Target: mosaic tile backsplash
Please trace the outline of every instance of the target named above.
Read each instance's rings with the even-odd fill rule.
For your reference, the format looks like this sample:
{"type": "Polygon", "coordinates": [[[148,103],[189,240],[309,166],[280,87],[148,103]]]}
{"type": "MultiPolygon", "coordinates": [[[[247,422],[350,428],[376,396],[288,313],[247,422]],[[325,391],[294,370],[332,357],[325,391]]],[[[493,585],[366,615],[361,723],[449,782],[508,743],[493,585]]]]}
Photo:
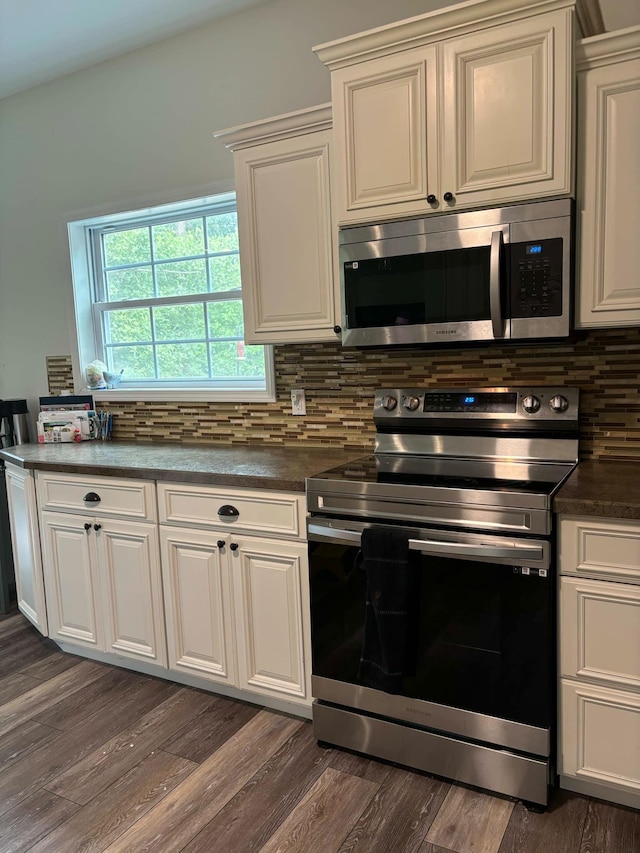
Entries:
{"type": "MultiPolygon", "coordinates": [[[[338,344],[287,345],[275,348],[276,402],[263,404],[219,403],[108,403],[108,407],[114,414],[114,440],[170,441],[196,443],[295,445],[301,440],[316,446],[329,445],[367,452],[373,448],[374,429],[371,414],[374,389],[381,387],[475,387],[567,384],[581,389],[581,457],[640,460],[640,329],[590,331],[572,343],[538,346],[488,346],[457,349],[381,348],[359,350],[344,349],[338,344]],[[305,388],[307,416],[291,416],[290,389],[305,388]]],[[[60,357],[55,358],[56,386],[70,387],[61,374],[60,357]]]]}

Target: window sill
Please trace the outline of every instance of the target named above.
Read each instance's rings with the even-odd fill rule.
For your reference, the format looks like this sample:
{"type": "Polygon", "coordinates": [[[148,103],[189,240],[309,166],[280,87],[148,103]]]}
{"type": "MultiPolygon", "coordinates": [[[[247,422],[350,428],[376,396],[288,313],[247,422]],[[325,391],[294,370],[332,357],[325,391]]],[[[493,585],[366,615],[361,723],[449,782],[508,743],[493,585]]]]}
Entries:
{"type": "Polygon", "coordinates": [[[268,390],[258,390],[254,389],[214,390],[192,388],[186,389],[165,389],[131,388],[131,389],[83,390],[82,393],[92,393],[95,402],[133,402],[144,401],[167,402],[234,402],[238,403],[255,402],[275,402],[276,398],[274,393],[268,390]]]}

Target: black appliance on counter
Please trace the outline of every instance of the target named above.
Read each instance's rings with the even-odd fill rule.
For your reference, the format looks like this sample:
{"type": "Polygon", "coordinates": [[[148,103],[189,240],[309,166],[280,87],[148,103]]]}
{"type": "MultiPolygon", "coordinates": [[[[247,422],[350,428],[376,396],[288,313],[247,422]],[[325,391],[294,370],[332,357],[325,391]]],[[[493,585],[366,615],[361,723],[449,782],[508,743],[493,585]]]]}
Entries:
{"type": "MultiPolygon", "coordinates": [[[[4,470],[4,462],[0,458],[0,613],[8,612],[11,602],[15,597],[15,582],[8,509],[7,491],[4,470]]],[[[23,399],[0,400],[0,449],[11,447],[29,441],[27,401],[23,399]]]]}
{"type": "Polygon", "coordinates": [[[375,454],[307,480],[311,611],[313,722],[317,740],[518,798],[533,808],[548,804],[548,786],[554,782],[556,561],[551,498],[578,461],[578,389],[560,387],[502,388],[476,389],[381,389],[374,396],[375,454]],[[386,552],[394,538],[409,555],[405,565],[389,564],[404,588],[390,612],[401,617],[395,635],[374,605],[376,597],[392,597],[399,591],[388,573],[381,582],[376,554],[364,553],[365,541],[386,552]],[[387,682],[368,666],[372,641],[377,651],[372,664],[382,669],[393,658],[396,677],[387,682]]]}

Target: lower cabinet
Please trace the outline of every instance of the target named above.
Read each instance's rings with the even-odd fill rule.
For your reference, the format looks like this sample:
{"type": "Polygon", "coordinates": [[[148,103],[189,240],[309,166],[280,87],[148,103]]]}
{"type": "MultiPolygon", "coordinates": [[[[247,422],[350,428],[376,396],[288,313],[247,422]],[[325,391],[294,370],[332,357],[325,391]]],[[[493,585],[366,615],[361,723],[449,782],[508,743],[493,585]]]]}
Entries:
{"type": "Polygon", "coordinates": [[[635,807],[640,806],[640,694],[608,689],[591,684],[563,679],[561,685],[561,728],[563,732],[562,765],[561,771],[564,776],[585,783],[578,786],[578,790],[635,807]],[[618,796],[613,793],[612,788],[618,789],[618,796]],[[589,788],[589,783],[601,787],[589,788]]]}
{"type": "Polygon", "coordinates": [[[18,607],[23,614],[42,634],[47,635],[48,628],[44,586],[43,582],[35,484],[33,472],[7,464],[5,471],[15,573],[18,607]]]}
{"type": "Polygon", "coordinates": [[[560,606],[559,613],[560,655],[558,767],[561,787],[638,808],[640,804],[640,525],[621,520],[583,517],[561,517],[559,540],[560,568],[560,606]]]}
{"type": "Polygon", "coordinates": [[[126,665],[170,678],[168,670],[187,677],[186,683],[227,685],[231,693],[278,707],[297,709],[306,717],[311,703],[311,669],[307,543],[304,538],[305,501],[301,493],[240,489],[39,471],[35,478],[32,472],[8,465],[7,480],[20,609],[42,633],[79,654],[105,654],[139,663],[126,665]]]}
{"type": "Polygon", "coordinates": [[[49,618],[49,636],[53,639],[162,665],[166,664],[163,609],[159,565],[157,524],[55,512],[41,512],[41,529],[45,580],[49,618]]]}
{"type": "Polygon", "coordinates": [[[170,668],[233,685],[253,692],[310,704],[309,672],[307,554],[306,543],[275,540],[231,533],[225,529],[206,531],[161,525],[161,545],[170,668]]]}

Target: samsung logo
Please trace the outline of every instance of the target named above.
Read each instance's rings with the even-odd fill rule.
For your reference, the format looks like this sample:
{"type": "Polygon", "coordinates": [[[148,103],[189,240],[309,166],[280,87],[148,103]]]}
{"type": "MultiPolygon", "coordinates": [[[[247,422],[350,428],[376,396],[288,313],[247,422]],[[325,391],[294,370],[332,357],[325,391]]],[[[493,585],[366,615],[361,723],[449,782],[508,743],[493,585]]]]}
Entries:
{"type": "Polygon", "coordinates": [[[431,717],[432,713],[428,711],[419,710],[409,706],[405,706],[405,712],[410,714],[417,715],[423,717],[431,717]]]}
{"type": "Polygon", "coordinates": [[[438,335],[455,335],[459,334],[459,330],[453,329],[449,330],[435,330],[435,334],[438,335]]]}

